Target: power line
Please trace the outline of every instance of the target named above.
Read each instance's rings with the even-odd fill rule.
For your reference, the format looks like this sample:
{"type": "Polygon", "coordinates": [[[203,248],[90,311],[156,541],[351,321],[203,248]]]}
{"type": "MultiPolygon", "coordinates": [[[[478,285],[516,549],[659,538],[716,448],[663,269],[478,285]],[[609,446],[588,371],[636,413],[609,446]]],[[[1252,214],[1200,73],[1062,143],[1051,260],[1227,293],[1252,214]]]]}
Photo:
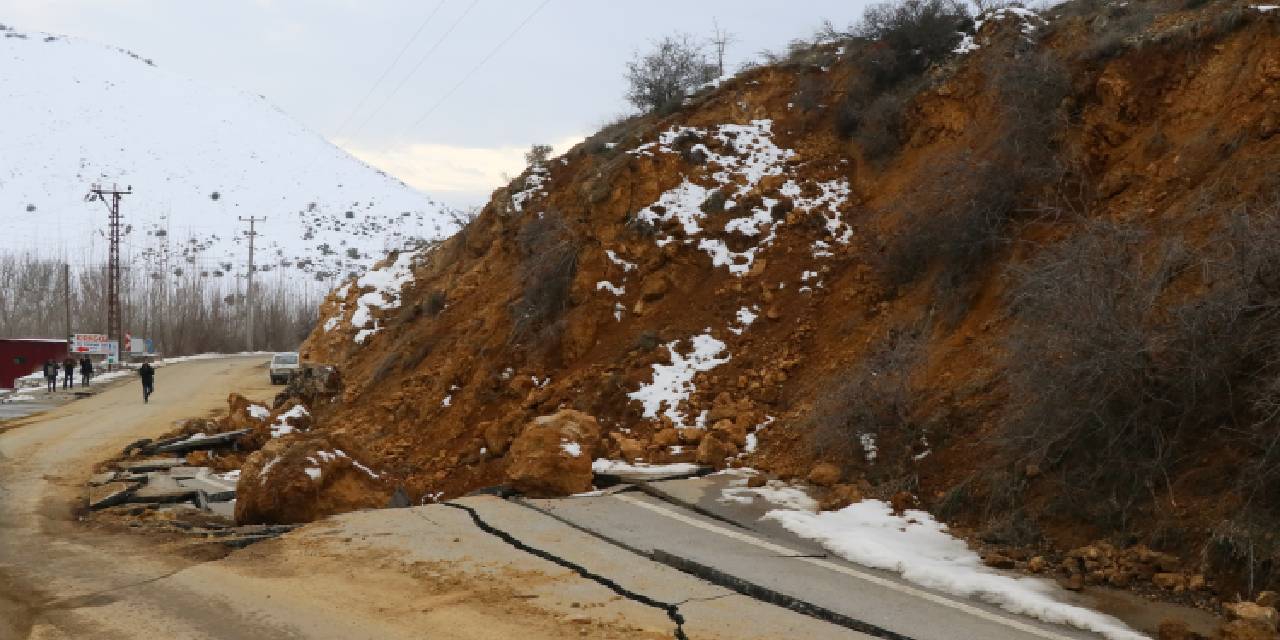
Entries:
{"type": "Polygon", "coordinates": [[[512,39],[551,1],[544,0],[541,4],[537,7],[511,32],[501,41],[457,83],[431,106],[427,111],[410,126],[401,132],[401,136],[409,130],[415,128],[424,121],[456,91],[491,59],[512,39]]]}
{"type": "Polygon", "coordinates": [[[396,86],[384,99],[375,110],[368,115],[353,131],[353,135],[364,128],[392,99],[408,81],[432,55],[446,39],[472,10],[478,4],[479,0],[474,0],[441,36],[411,70],[400,81],[396,86]]]}
{"type": "Polygon", "coordinates": [[[440,0],[433,11],[425,19],[378,78],[372,85],[368,91],[343,121],[337,130],[335,137],[341,137],[342,133],[350,122],[382,83],[389,75],[405,54],[417,40],[425,28],[444,5],[444,0],[440,0]]]}

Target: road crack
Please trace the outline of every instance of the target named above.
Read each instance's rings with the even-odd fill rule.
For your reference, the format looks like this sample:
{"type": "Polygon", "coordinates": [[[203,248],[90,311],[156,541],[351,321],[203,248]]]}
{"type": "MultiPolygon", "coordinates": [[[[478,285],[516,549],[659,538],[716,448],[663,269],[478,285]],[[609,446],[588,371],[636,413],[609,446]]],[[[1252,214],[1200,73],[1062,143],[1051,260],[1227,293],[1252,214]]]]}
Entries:
{"type": "Polygon", "coordinates": [[[675,624],[674,637],[678,640],[689,640],[683,629],[685,620],[679,609],[680,603],[666,603],[642,594],[634,592],[606,577],[595,573],[584,567],[544,550],[528,545],[507,532],[497,528],[485,521],[474,508],[455,503],[445,502],[439,504],[467,512],[476,526],[483,531],[497,537],[515,548],[572,571],[580,576],[603,586],[626,599],[663,611],[675,624]]]}

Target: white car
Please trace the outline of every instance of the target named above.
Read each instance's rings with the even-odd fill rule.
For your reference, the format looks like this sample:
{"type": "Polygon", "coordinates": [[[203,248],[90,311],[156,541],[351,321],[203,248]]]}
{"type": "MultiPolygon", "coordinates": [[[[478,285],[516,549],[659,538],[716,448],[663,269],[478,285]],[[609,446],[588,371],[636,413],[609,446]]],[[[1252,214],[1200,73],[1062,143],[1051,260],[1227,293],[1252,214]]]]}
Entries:
{"type": "Polygon", "coordinates": [[[287,384],[292,376],[299,370],[299,355],[295,352],[282,352],[274,355],[270,363],[269,371],[270,379],[272,384],[287,384]]]}

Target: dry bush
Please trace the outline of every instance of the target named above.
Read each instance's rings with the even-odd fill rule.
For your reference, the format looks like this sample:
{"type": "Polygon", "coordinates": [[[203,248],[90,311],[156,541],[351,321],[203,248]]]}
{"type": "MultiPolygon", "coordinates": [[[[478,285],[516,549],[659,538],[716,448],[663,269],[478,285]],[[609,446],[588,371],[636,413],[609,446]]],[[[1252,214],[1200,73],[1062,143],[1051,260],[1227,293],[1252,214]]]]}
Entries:
{"type": "Polygon", "coordinates": [[[935,283],[938,304],[953,316],[965,310],[960,301],[966,296],[974,274],[1009,239],[1010,227],[1022,210],[1037,211],[1044,206],[1033,201],[1019,207],[1034,187],[1057,183],[1066,172],[1057,146],[1057,135],[1066,121],[1061,105],[1070,90],[1066,69],[1049,54],[1023,54],[993,73],[999,108],[1000,134],[991,146],[976,153],[963,152],[940,162],[930,176],[900,205],[904,219],[880,258],[880,269],[890,286],[899,287],[913,282],[931,268],[937,267],[935,283]]]}
{"type": "Polygon", "coordinates": [[[637,55],[627,64],[626,79],[628,84],[627,99],[641,111],[666,113],[673,111],[690,92],[705,83],[715,79],[717,72],[716,66],[710,63],[703,47],[688,34],[675,34],[654,43],[654,49],[646,55],[637,55]]]}
{"type": "Polygon", "coordinates": [[[804,113],[812,112],[818,109],[825,103],[830,90],[825,77],[819,73],[803,73],[797,82],[792,98],[793,105],[804,113]]]}
{"type": "Polygon", "coordinates": [[[963,4],[954,0],[902,0],[895,2],[878,4],[868,7],[856,32],[868,40],[881,43],[885,46],[873,48],[868,62],[879,86],[889,86],[903,79],[921,74],[933,64],[949,57],[965,33],[973,33],[973,21],[963,4]]]}
{"type": "Polygon", "coordinates": [[[882,434],[911,430],[911,415],[914,404],[911,383],[912,372],[921,360],[926,337],[921,329],[893,329],[885,339],[874,347],[820,393],[808,421],[808,426],[814,451],[818,456],[853,463],[864,456],[862,437],[869,436],[880,442],[882,434]]]}
{"type": "Polygon", "coordinates": [[[569,307],[571,287],[577,268],[577,244],[574,235],[557,211],[551,210],[539,216],[531,216],[520,229],[517,240],[521,256],[519,268],[521,291],[519,299],[511,305],[512,327],[511,339],[516,342],[553,337],[561,315],[569,307]]]}
{"type": "Polygon", "coordinates": [[[905,141],[906,133],[904,129],[905,112],[910,101],[917,91],[917,87],[914,84],[880,94],[868,104],[856,117],[856,132],[852,137],[858,143],[864,158],[875,164],[882,164],[897,154],[905,141]]]}
{"type": "Polygon", "coordinates": [[[929,67],[949,57],[962,37],[973,32],[973,21],[962,4],[951,0],[901,0],[871,6],[865,11],[861,22],[847,32],[839,32],[828,24],[820,37],[833,40],[843,40],[849,52],[846,56],[852,66],[850,82],[836,111],[836,131],[843,137],[857,136],[869,158],[881,161],[895,153],[903,140],[902,111],[922,86],[920,79],[929,67]]]}
{"type": "Polygon", "coordinates": [[[1124,4],[1110,4],[1094,18],[1090,35],[1091,39],[1080,55],[1084,60],[1104,61],[1118,55],[1137,42],[1137,38],[1153,21],[1156,14],[1153,2],[1131,2],[1124,4]]]}
{"type": "Polygon", "coordinates": [[[1280,211],[1231,213],[1202,252],[1191,252],[1176,241],[1152,242],[1147,233],[1130,226],[1106,222],[1087,222],[1079,233],[1046,250],[1019,271],[1011,303],[1017,320],[1008,342],[1007,377],[1013,401],[1003,429],[1011,453],[1020,460],[1034,461],[1058,473],[1066,499],[1077,508],[1076,514],[1123,531],[1131,524],[1135,509],[1165,496],[1174,499],[1171,479],[1178,469],[1202,455],[1205,442],[1243,450],[1238,480],[1246,511],[1269,508],[1280,495],[1279,461],[1280,423],[1269,409],[1274,406],[1280,338],[1280,211]]]}

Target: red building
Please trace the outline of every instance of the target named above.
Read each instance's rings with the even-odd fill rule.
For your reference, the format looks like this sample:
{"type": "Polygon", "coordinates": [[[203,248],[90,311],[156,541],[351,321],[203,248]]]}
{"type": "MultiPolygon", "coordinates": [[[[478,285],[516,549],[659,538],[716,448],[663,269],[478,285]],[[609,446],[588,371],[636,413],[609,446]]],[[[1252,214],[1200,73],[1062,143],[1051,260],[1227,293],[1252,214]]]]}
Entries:
{"type": "Polygon", "coordinates": [[[67,340],[31,338],[0,338],[0,388],[13,388],[15,379],[40,370],[46,360],[53,359],[60,363],[68,354],[67,340]]]}

